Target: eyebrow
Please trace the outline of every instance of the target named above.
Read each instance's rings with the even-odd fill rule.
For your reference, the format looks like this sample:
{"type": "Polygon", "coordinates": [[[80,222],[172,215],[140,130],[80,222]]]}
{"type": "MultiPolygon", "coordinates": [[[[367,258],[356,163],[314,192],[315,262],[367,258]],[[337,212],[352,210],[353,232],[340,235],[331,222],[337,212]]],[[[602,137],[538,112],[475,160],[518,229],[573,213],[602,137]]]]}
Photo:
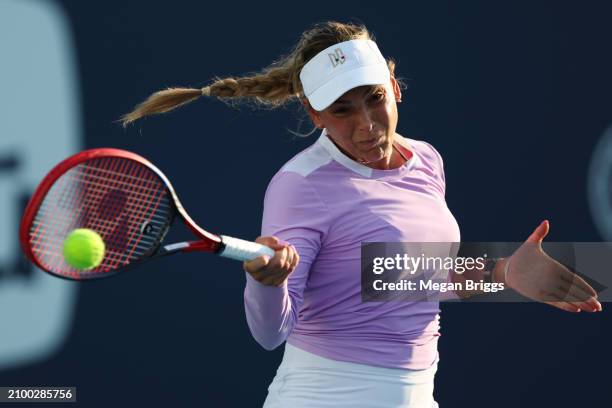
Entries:
{"type": "MultiPolygon", "coordinates": [[[[384,90],[384,87],[381,85],[374,85],[369,87],[364,91],[363,96],[368,96],[374,93],[379,90],[384,90]]],[[[350,103],[350,102],[341,98],[340,98],[333,102],[331,106],[345,104],[350,103]]]]}

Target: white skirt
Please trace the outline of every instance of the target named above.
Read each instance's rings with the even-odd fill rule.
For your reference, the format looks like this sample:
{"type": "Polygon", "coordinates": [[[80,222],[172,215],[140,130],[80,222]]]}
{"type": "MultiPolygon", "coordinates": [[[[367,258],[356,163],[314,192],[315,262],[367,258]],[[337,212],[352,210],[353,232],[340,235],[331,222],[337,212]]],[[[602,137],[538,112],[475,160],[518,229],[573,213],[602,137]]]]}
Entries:
{"type": "Polygon", "coordinates": [[[414,408],[437,408],[438,406],[433,397],[434,377],[437,370],[437,362],[430,368],[423,370],[415,370],[387,368],[334,360],[316,355],[286,343],[283,359],[275,377],[268,389],[268,395],[264,403],[264,408],[307,408],[340,407],[361,408],[391,408],[395,407],[414,408]]]}

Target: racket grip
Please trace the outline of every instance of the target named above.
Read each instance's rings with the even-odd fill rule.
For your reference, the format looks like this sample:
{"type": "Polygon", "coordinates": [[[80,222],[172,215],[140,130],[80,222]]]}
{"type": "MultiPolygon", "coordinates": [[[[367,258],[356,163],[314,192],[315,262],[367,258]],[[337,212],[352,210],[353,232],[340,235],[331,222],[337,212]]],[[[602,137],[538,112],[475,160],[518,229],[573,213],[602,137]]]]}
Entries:
{"type": "Polygon", "coordinates": [[[272,258],[276,252],[269,247],[253,242],[227,236],[220,235],[224,247],[218,254],[221,256],[241,261],[249,261],[263,255],[266,255],[272,258]]]}

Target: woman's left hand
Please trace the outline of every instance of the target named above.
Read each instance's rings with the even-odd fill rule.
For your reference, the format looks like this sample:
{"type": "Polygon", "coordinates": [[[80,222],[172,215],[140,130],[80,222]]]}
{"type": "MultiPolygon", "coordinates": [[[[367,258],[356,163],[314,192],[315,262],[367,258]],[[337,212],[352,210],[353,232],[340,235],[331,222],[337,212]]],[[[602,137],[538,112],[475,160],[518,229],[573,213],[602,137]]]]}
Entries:
{"type": "Polygon", "coordinates": [[[511,257],[504,260],[510,264],[505,277],[506,285],[527,297],[570,312],[578,312],[582,310],[593,312],[602,310],[602,305],[598,302],[596,291],[580,277],[542,251],[541,242],[548,233],[549,229],[549,221],[545,221],[540,224],[523,244],[515,252],[511,257]]]}

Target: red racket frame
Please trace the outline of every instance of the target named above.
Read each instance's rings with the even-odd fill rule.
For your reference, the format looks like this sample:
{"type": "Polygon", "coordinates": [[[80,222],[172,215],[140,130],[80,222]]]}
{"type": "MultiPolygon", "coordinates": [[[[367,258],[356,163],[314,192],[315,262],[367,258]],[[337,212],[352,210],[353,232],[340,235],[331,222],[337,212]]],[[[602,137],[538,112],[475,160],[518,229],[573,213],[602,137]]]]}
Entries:
{"type": "MultiPolygon", "coordinates": [[[[44,178],[34,192],[24,212],[20,226],[19,234],[21,246],[28,259],[43,270],[48,270],[40,264],[34,255],[30,246],[30,229],[33,221],[46,195],[57,180],[65,173],[74,167],[89,160],[103,158],[121,158],[131,160],[146,166],[155,172],[165,184],[171,194],[173,204],[177,213],[186,225],[200,240],[188,242],[186,247],[180,249],[180,252],[187,252],[198,251],[216,253],[224,248],[220,237],[201,228],[193,221],[183,208],[173,187],[165,175],[154,165],[146,159],[132,152],[114,148],[95,148],[80,152],[64,160],[54,167],[44,178]]],[[[108,276],[115,275],[111,271],[108,276]]],[[[158,255],[165,255],[164,252],[158,255]]],[[[57,276],[64,276],[53,274],[57,276]]]]}

